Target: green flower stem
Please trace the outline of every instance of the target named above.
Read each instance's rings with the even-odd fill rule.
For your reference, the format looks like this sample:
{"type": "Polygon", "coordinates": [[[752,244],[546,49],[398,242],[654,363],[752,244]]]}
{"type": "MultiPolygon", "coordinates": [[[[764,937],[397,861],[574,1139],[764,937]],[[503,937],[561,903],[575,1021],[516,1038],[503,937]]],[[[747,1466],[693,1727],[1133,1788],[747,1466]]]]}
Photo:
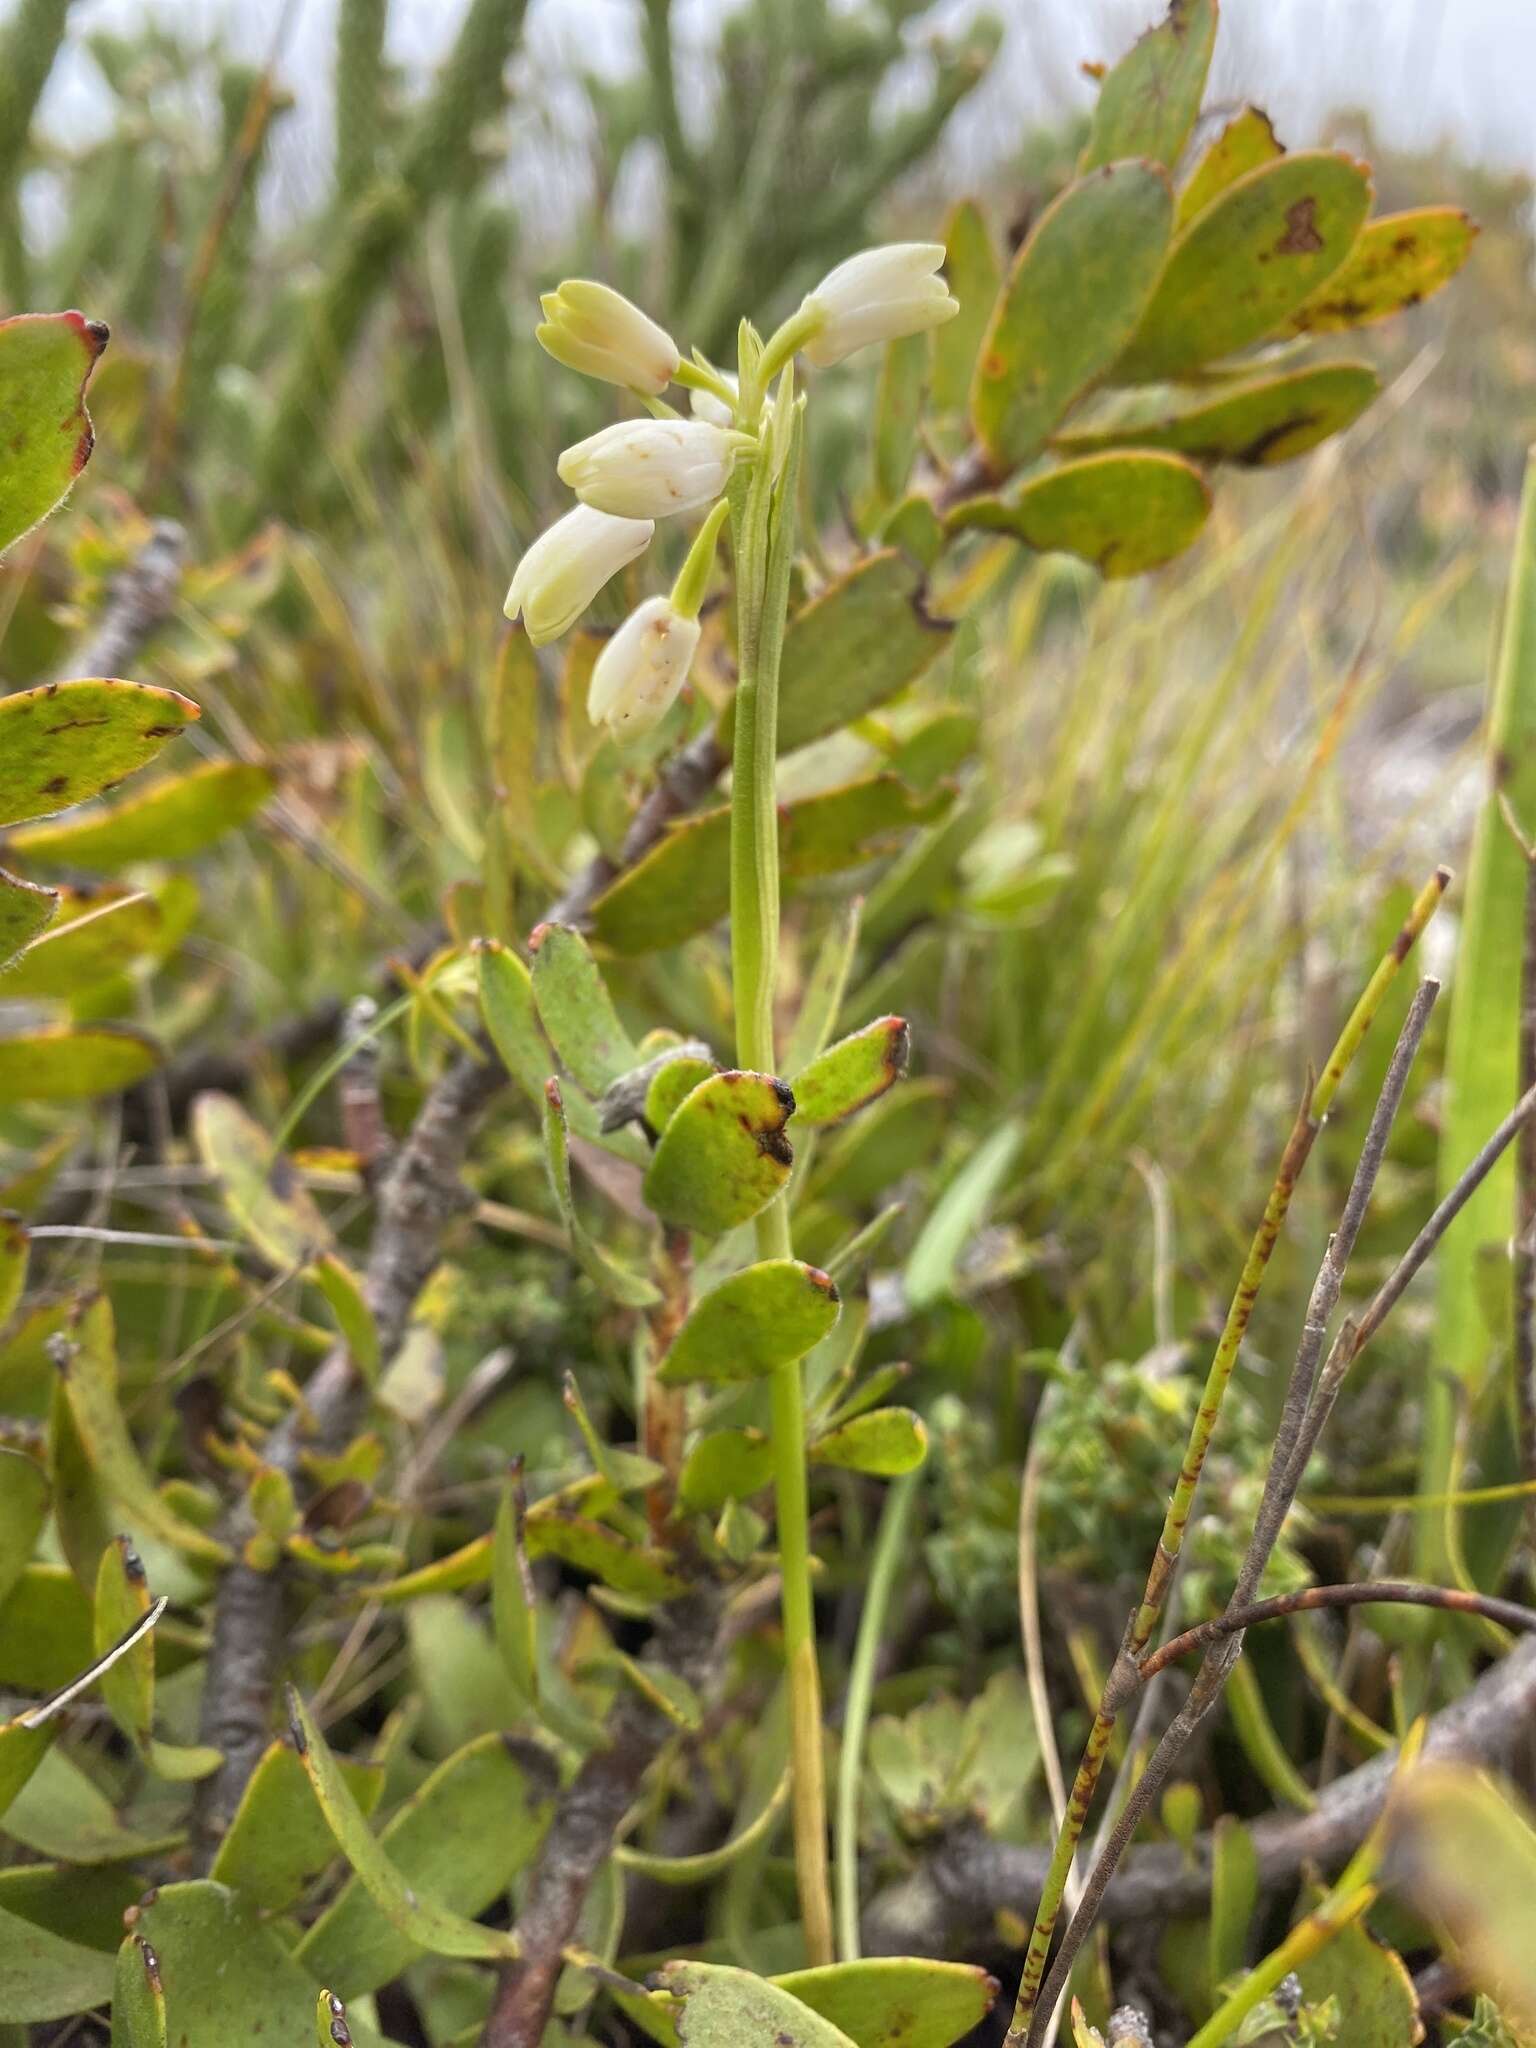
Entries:
{"type": "Polygon", "coordinates": [[[858,1797],[877,1656],[898,1568],[905,1553],[907,1532],[920,1478],[915,1471],[899,1478],[889,1487],[876,1539],[849,1677],[838,1767],[835,1827],[835,1872],[838,1945],[842,1962],[857,1961],[860,1956],[858,1896],[858,1797]]]}
{"type": "MultiPolygon", "coordinates": [[[[803,423],[786,373],[770,434],[731,498],[737,588],[738,678],[733,767],[731,857],[731,932],[738,1063],[746,1070],[775,1072],[774,995],[779,926],[779,881],[776,788],[778,681],[786,615],[803,423]]],[[[771,1385],[778,1546],[782,1581],[782,1617],[790,1698],[792,1794],[796,1870],[808,1960],[813,1966],[832,1963],[834,1953],[828,1866],[821,1699],[812,1597],[802,1367],[796,1362],[776,1370],[771,1385]]],[[[779,1198],[757,1220],[758,1251],[765,1259],[791,1256],[791,1237],[787,1205],[779,1198]]]]}
{"type": "MultiPolygon", "coordinates": [[[[1128,1628],[1117,1667],[1141,1658],[1156,1631],[1179,1557],[1201,1475],[1243,1339],[1302,1170],[1339,1087],[1405,958],[1440,904],[1450,878],[1443,868],[1420,891],[1402,928],[1370,978],[1316,1082],[1307,1093],[1282,1156],[1211,1363],[1140,1606],[1128,1628]]],[[[1071,1868],[1109,1748],[1118,1712],[1112,1671],[1074,1780],[1035,1918],[1012,2022],[1004,2048],[1023,2048],[1032,2037],[1042,1981],[1071,1868]]]]}

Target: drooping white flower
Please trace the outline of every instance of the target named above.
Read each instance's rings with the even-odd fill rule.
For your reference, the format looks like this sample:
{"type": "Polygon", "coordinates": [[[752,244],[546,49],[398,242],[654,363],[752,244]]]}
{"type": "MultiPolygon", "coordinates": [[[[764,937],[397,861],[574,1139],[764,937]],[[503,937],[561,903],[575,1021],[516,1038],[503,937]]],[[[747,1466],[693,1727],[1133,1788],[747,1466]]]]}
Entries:
{"type": "Polygon", "coordinates": [[[700,509],[722,495],[738,448],[749,444],[750,438],[703,420],[664,419],[622,422],[602,430],[562,453],[557,473],[588,506],[629,518],[653,518],[700,509]]]}
{"type": "Polygon", "coordinates": [[[699,621],[677,611],[669,598],[658,596],[644,601],[620,626],[598,656],[591,675],[588,697],[588,714],[594,724],[605,723],[619,736],[632,736],[649,730],[662,718],[680,692],[701,637],[699,621]]]}
{"type": "Polygon", "coordinates": [[[860,252],[834,268],[802,303],[801,316],[815,320],[814,332],[801,344],[807,359],[819,367],[829,367],[863,346],[907,336],[940,325],[960,311],[938,271],[946,252],[938,243],[902,243],[882,246],[860,252]]]}
{"type": "Polygon", "coordinates": [[[582,279],[565,280],[556,291],[540,298],[546,321],[536,328],[536,338],[555,359],[583,374],[658,396],[672,379],[681,361],[677,346],[664,330],[622,295],[601,283],[582,279]]]}
{"type": "Polygon", "coordinates": [[[530,639],[538,646],[554,639],[569,629],[609,579],[645,550],[654,533],[651,520],[619,517],[580,504],[537,538],[520,561],[503,606],[507,617],[514,620],[521,614],[530,639]]]}

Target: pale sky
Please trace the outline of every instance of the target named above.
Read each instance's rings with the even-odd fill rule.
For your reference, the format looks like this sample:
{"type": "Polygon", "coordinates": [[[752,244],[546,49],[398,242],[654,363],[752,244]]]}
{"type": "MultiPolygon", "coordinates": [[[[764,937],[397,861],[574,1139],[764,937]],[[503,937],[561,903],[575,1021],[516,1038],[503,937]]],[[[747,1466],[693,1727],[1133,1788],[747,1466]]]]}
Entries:
{"type": "MultiPolygon", "coordinates": [[[[1536,171],[1536,0],[1226,0],[1211,87],[1217,99],[1258,99],[1291,147],[1315,140],[1329,111],[1363,102],[1392,142],[1426,145],[1448,135],[1476,160],[1536,171]]],[[[952,122],[944,147],[957,183],[984,166],[1041,115],[1087,100],[1092,91],[1077,69],[1081,60],[1111,58],[1162,12],[1163,0],[992,0],[990,11],[1006,23],[1006,44],[992,78],[952,122]]],[[[581,102],[559,94],[560,75],[579,66],[620,74],[635,60],[640,0],[531,0],[513,136],[538,216],[581,204],[581,102]]],[[[289,122],[270,200],[304,203],[326,173],[329,81],[336,0],[77,0],[72,19],[80,30],[101,23],[121,27],[151,14],[204,34],[222,22],[233,46],[264,59],[281,32],[284,74],[299,96],[300,116],[289,122]]],[[[393,0],[391,51],[404,64],[430,63],[450,41],[462,12],[461,0],[393,0]]],[[[707,88],[707,52],[730,0],[675,0],[675,31],[687,110],[707,88]]],[[[76,56],[52,81],[43,114],[57,133],[82,132],[99,104],[89,60],[76,56]]],[[[921,74],[923,44],[934,28],[960,23],[978,10],[978,0],[937,0],[909,30],[913,75],[921,74]]]]}

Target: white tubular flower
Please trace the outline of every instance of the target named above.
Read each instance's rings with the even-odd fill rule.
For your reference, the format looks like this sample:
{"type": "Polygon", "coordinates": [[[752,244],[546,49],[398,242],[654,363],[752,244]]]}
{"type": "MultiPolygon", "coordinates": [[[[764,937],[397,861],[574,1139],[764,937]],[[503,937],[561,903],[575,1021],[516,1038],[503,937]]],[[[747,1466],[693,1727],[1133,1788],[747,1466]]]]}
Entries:
{"type": "Polygon", "coordinates": [[[602,430],[562,453],[558,465],[558,476],[589,506],[630,519],[648,519],[692,511],[706,506],[724,492],[737,449],[750,444],[750,438],[703,420],[663,420],[625,421],[602,430]]]}
{"type": "Polygon", "coordinates": [[[943,245],[936,243],[902,243],[862,251],[834,268],[802,303],[799,319],[815,320],[814,329],[801,345],[808,360],[819,367],[830,367],[861,347],[910,335],[940,325],[960,311],[943,278],[936,273],[946,254],[943,245]]]}
{"type": "Polygon", "coordinates": [[[619,517],[580,504],[537,538],[521,560],[511,582],[504,608],[507,618],[515,620],[521,615],[530,639],[539,646],[566,632],[612,576],[643,552],[655,533],[652,521],[619,517]]]}
{"type": "Polygon", "coordinates": [[[674,702],[688,674],[702,632],[697,620],[675,610],[670,599],[658,596],[644,601],[621,625],[599,655],[591,674],[587,711],[594,724],[605,723],[620,737],[636,736],[655,726],[674,702]]]}
{"type": "Polygon", "coordinates": [[[681,359],[677,346],[663,329],[618,292],[597,282],[577,279],[564,281],[555,292],[540,298],[546,321],[536,328],[536,339],[556,360],[582,373],[657,397],[674,377],[681,359]]]}
{"type": "MultiPolygon", "coordinates": [[[[732,407],[714,393],[696,388],[691,391],[690,400],[691,411],[696,418],[723,428],[731,428],[734,424],[734,412],[732,407]]],[[[734,390],[737,385],[737,379],[732,373],[724,372],[726,380],[734,390]]]]}

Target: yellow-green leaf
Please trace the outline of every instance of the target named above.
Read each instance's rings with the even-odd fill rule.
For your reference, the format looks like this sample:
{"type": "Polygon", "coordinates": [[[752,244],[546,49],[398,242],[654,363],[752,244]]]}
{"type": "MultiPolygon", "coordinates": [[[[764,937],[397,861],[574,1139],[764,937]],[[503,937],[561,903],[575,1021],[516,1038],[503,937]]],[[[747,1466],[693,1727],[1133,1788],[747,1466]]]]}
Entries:
{"type": "MultiPolygon", "coordinates": [[[[719,921],[729,910],[730,811],[721,807],[673,825],[654,848],[607,889],[594,905],[593,920],[598,936],[620,954],[637,954],[672,947],[719,921]]],[[[942,814],[953,798],[947,788],[920,797],[893,775],[876,775],[780,807],[777,815],[781,873],[787,883],[835,873],[893,849],[909,830],[942,814]]]]}
{"type": "Polygon", "coordinates": [[[318,1259],[311,1270],[316,1284],[324,1294],[336,1320],[338,1328],[361,1378],[371,1387],[377,1383],[382,1363],[377,1327],[359,1279],[338,1253],[331,1252],[318,1259]]]}
{"type": "Polygon", "coordinates": [[[805,1125],[820,1127],[838,1123],[886,1092],[906,1072],[910,1045],[909,1029],[904,1019],[890,1015],[875,1021],[825,1049],[791,1080],[797,1115],[805,1125]]]}
{"type": "Polygon", "coordinates": [[[774,1977],[773,1983],[840,2028],[859,2048],[949,2048],[981,2023],[997,1997],[999,1986],[986,1970],[971,1964],[945,1962],[916,1957],[878,1957],[797,1971],[774,1977]]]}
{"type": "Polygon", "coordinates": [[[0,1445],[0,1604],[4,1601],[31,1559],[34,1546],[48,1514],[50,1502],[50,1490],[46,1473],[38,1460],[16,1449],[0,1445]]]}
{"type": "Polygon", "coordinates": [[[1151,299],[1172,229],[1173,203],[1167,175],[1150,162],[1120,162],[1077,180],[1047,207],[1020,250],[983,341],[972,393],[971,417],[990,468],[1000,478],[1035,456],[1063,415],[1123,355],[1151,299]]]}
{"type": "Polygon", "coordinates": [[[982,211],[974,200],[964,199],[952,209],[945,231],[945,276],[961,311],[933,332],[932,403],[941,414],[959,414],[966,411],[977,359],[999,290],[1001,266],[982,211]]]}
{"type": "Polygon", "coordinates": [[[135,862],[183,859],[193,856],[245,822],[265,805],[275,786],[275,775],[266,765],[236,760],[204,762],[183,774],[165,778],[111,806],[104,805],[71,818],[26,826],[10,836],[11,849],[31,860],[99,871],[114,871],[135,862]]]}
{"type": "Polygon", "coordinates": [[[676,2021],[678,2037],[684,2048],[745,2048],[748,2043],[777,2043],[779,2048],[857,2048],[848,2035],[789,1993],[745,1970],[722,1965],[670,1962],[657,1975],[661,1989],[684,2001],[676,2021]]]}
{"type": "Polygon", "coordinates": [[[787,1186],[794,1156],[784,1128],[795,1107],[792,1093],[783,1082],[767,1075],[731,1070],[709,1076],[685,1098],[662,1133],[644,1182],[645,1200],[655,1213],[673,1226],[718,1235],[750,1219],[787,1186]]]}
{"type": "Polygon", "coordinates": [[[0,826],[51,814],[101,793],[146,764],[199,713],[198,707],[176,692],[128,681],[91,679],[42,685],[0,698],[0,826]]]}
{"type": "Polygon", "coordinates": [[[729,1500],[746,1500],[766,1486],[774,1475],[772,1443],[759,1431],[747,1428],[734,1428],[706,1433],[687,1455],[679,1480],[679,1499],[690,1512],[714,1513],[729,1500]]]}
{"type": "MultiPolygon", "coordinates": [[[[555,1773],[538,1749],[493,1733],[477,1738],[443,1762],[393,1816],[374,1846],[371,1866],[389,1904],[358,1870],[304,1936],[294,1953],[313,1981],[324,1982],[345,1999],[360,1998],[393,1978],[434,1944],[423,1939],[414,1915],[399,1911],[402,1891],[436,1925],[467,1928],[532,1857],[548,1824],[555,1773]],[[379,1880],[380,1867],[387,1866],[388,1882],[379,1880]]],[[[481,1927],[472,1939],[499,1942],[504,1955],[508,1938],[481,1927]]]]}
{"type": "Polygon", "coordinates": [[[301,1267],[331,1247],[331,1234],[326,1221],[286,1156],[275,1154],[268,1135],[233,1097],[210,1091],[197,1096],[192,1112],[192,1134],[201,1160],[219,1181],[227,1208],[237,1228],[279,1272],[301,1267]]]}
{"type": "Polygon", "coordinates": [[[162,922],[159,906],[149,895],[137,894],[113,900],[57,927],[34,942],[0,977],[0,997],[7,999],[70,999],[130,967],[137,957],[152,950],[160,941],[162,922]]]}
{"type": "Polygon", "coordinates": [[[318,1802],[341,1851],[388,1924],[412,1946],[438,1955],[504,1960],[517,1954],[516,1937],[505,1931],[487,1928],[420,1893],[393,1861],[388,1850],[372,1833],[365,1817],[311,1714],[294,1687],[287,1688],[293,1737],[318,1802]]]}
{"type": "Polygon", "coordinates": [[[1218,395],[1122,422],[1068,430],[1055,437],[1053,445],[1062,453],[1075,455],[1122,448],[1149,448],[1176,452],[1200,462],[1224,461],[1252,467],[1273,466],[1296,458],[1352,424],[1380,393],[1380,378],[1370,364],[1335,362],[1292,370],[1221,390],[1218,395]]]}
{"type": "Polygon", "coordinates": [[[0,1037],[0,1105],[36,1101],[73,1101],[121,1091],[141,1080],[161,1062],[160,1048],[146,1035],[126,1025],[58,1026],[0,1037]]]}
{"type": "Polygon", "coordinates": [[[196,1559],[217,1564],[227,1562],[228,1553],[222,1544],[177,1514],[154,1487],[134,1445],[118,1400],[116,1350],[111,1308],[105,1297],[97,1297],[87,1308],[78,1325],[76,1345],[61,1368],[69,1406],[82,1443],[106,1495],[116,1503],[131,1526],[157,1536],[196,1559]]]}
{"type": "Polygon", "coordinates": [[[1536,1826],[1514,1791],[1460,1764],[1429,1762],[1400,1775],[1388,1813],[1391,1865],[1417,1904],[1448,1931],[1475,1984],[1489,1993],[1519,2024],[1536,2030],[1536,1950],[1531,1941],[1531,1902],[1536,1896],[1536,1826]]]}
{"type": "Polygon", "coordinates": [[[1352,249],[1369,209],[1372,187],[1367,167],[1341,152],[1311,151],[1282,156],[1238,178],[1179,233],[1138,330],[1114,371],[1117,382],[1143,382],[1178,376],[1247,347],[1284,328],[1291,316],[1339,269],[1352,249]]]}
{"type": "MultiPolygon", "coordinates": [[[[274,1740],[263,1753],[251,1775],[229,1827],[220,1844],[209,1875],[265,1911],[279,1911],[295,1902],[338,1856],[337,1846],[296,1751],[286,1741],[274,1740]]],[[[379,1764],[338,1758],[337,1763],[364,1815],[372,1813],[383,1790],[384,1771],[379,1764]]]]}
{"type": "Polygon", "coordinates": [[[22,880],[0,868],[0,968],[45,929],[55,916],[58,904],[58,892],[22,880]]]}
{"type": "Polygon", "coordinates": [[[1211,492],[1197,470],[1184,458],[1157,450],[1091,455],[1073,459],[1030,480],[1007,498],[978,498],[962,504],[950,516],[951,530],[975,527],[1007,533],[1039,552],[1063,551],[1082,557],[1110,579],[1134,576],[1164,564],[1189,547],[1202,529],[1211,508],[1211,492]]]}
{"type": "Polygon", "coordinates": [[[620,1305],[638,1309],[649,1305],[660,1299],[656,1286],[610,1257],[585,1228],[576,1211],[569,1161],[568,1139],[561,1088],[557,1080],[551,1078],[545,1083],[543,1125],[545,1157],[551,1189],[563,1220],[573,1256],[598,1287],[620,1305]]]}
{"type": "Polygon", "coordinates": [[[116,1961],[112,1999],[111,2032],[112,2048],[166,2048],[167,2036],[166,2004],[158,1957],[149,1943],[139,1934],[129,1934],[121,1944],[116,1961]]]}
{"type": "Polygon", "coordinates": [[[1238,178],[1285,153],[1267,113],[1249,104],[1232,117],[1196,162],[1177,199],[1176,226],[1182,228],[1238,178]]]}
{"type": "Polygon", "coordinates": [[[589,1095],[598,1096],[614,1079],[639,1064],[639,1058],[618,1016],[599,968],[585,940],[570,925],[541,924],[530,937],[532,991],[540,1019],[565,1068],[589,1095]]]}
{"type": "MultiPolygon", "coordinates": [[[[932,617],[925,608],[925,586],[919,569],[895,548],[869,556],[789,619],[781,661],[778,747],[784,755],[840,729],[883,703],[916,680],[948,644],[952,623],[932,617]]],[[[735,700],[733,696],[720,721],[721,746],[731,746],[735,700]]]]}
{"type": "Polygon", "coordinates": [[[916,1469],[923,1463],[927,1448],[927,1431],[921,1419],[909,1408],[876,1408],[854,1417],[812,1442],[808,1453],[813,1462],[892,1478],[916,1469]]]}
{"type": "Polygon", "coordinates": [[[658,1377],[667,1384],[702,1382],[723,1384],[758,1379],[805,1356],[832,1329],[839,1315],[841,1297],[826,1273],[795,1259],[772,1259],[735,1272],[699,1300],[685,1320],[660,1367],[658,1377]]]}
{"type": "Polygon", "coordinates": [[[1292,316],[1289,332],[1322,333],[1352,328],[1386,319],[1426,299],[1445,286],[1465,264],[1479,230],[1476,222],[1460,208],[1433,206],[1377,217],[1366,224],[1343,266],[1292,316]]]}
{"type": "Polygon", "coordinates": [[[1178,161],[1197,118],[1214,45],[1218,13],[1216,0],[1171,0],[1164,20],[1141,36],[1128,53],[1109,70],[1102,81],[1079,169],[1085,172],[1125,157],[1144,156],[1170,168],[1178,161]]]}
{"type": "Polygon", "coordinates": [[[107,326],[73,311],[54,314],[21,314],[0,321],[0,525],[0,554],[61,502],[90,457],[94,438],[83,398],[92,370],[108,342],[107,326]]]}

